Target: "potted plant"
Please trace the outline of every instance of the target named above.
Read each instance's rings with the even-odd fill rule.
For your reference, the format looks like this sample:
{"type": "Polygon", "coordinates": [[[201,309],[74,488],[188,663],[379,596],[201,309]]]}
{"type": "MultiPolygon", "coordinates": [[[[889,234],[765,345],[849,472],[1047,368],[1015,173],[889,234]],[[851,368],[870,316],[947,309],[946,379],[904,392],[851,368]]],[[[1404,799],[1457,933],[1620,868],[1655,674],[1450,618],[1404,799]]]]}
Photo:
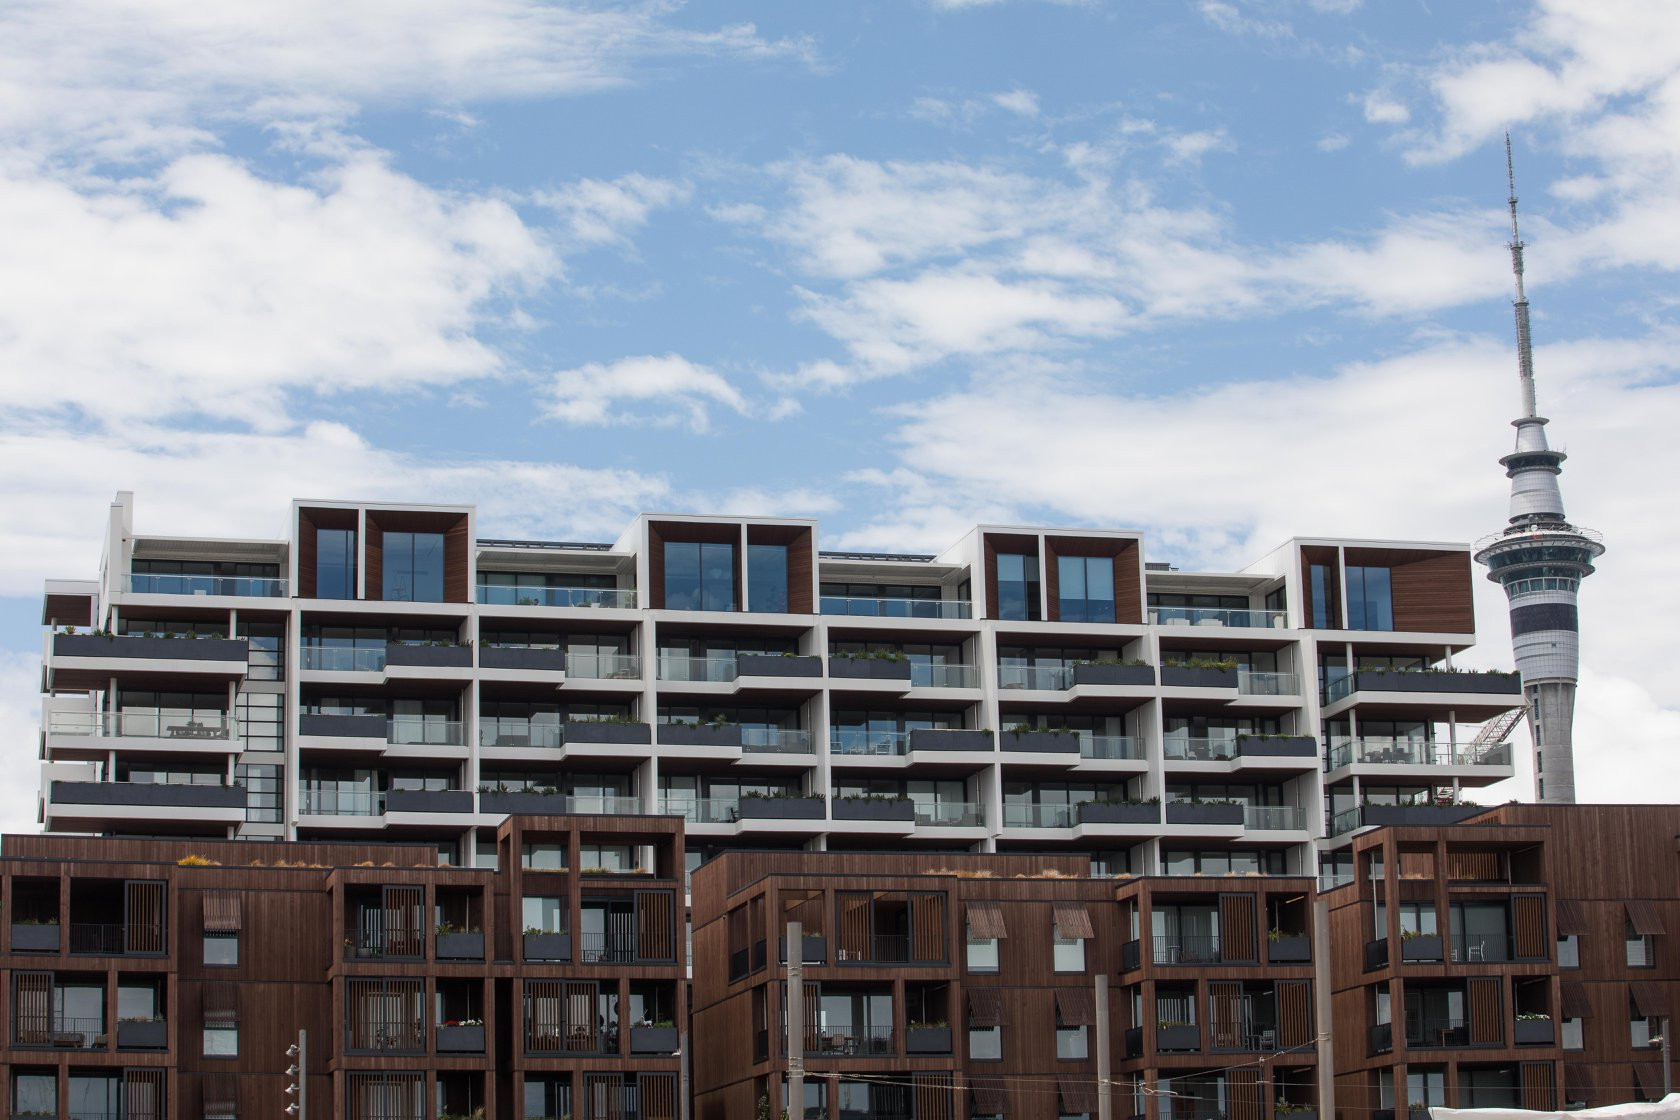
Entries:
{"type": "Polygon", "coordinates": [[[1036,729],[1025,723],[1017,723],[1006,729],[999,736],[1000,750],[1033,753],[1062,754],[1078,754],[1080,748],[1078,735],[1066,728],[1036,729]]]}
{"type": "Polygon", "coordinates": [[[824,817],[824,805],[821,797],[798,793],[768,794],[751,792],[742,795],[737,808],[737,816],[739,820],[764,819],[819,820],[824,817]]]}
{"type": "Polygon", "coordinates": [[[1189,800],[1168,802],[1166,806],[1166,822],[1170,824],[1184,824],[1214,826],[1242,825],[1244,818],[1243,803],[1222,799],[1191,799],[1189,800]]]}
{"type": "Polygon", "coordinates": [[[744,653],[737,654],[737,672],[739,676],[816,678],[822,676],[822,662],[820,657],[813,655],[801,655],[793,652],[779,653],[744,653]]]}
{"type": "Polygon", "coordinates": [[[1232,689],[1237,687],[1238,667],[1236,661],[1191,658],[1180,661],[1163,662],[1160,669],[1161,685],[1171,687],[1182,687],[1232,689]]]}
{"type": "Polygon", "coordinates": [[[482,668],[545,672],[565,672],[567,664],[565,649],[529,646],[507,646],[495,644],[488,644],[479,649],[479,663],[482,668]]]}
{"type": "Polygon", "coordinates": [[[945,1019],[908,1023],[906,1038],[906,1053],[910,1055],[925,1054],[950,1054],[952,1049],[952,1038],[949,1023],[945,1019]]]}
{"type": "Polygon", "coordinates": [[[161,1018],[138,1016],[120,1019],[117,1024],[117,1047],[125,1049],[165,1049],[169,1046],[167,1023],[161,1018]]]}
{"type": "Polygon", "coordinates": [[[447,1020],[437,1026],[434,1033],[436,1051],[440,1053],[482,1053],[485,1048],[485,1034],[482,1020],[470,1018],[458,1020],[447,1020]]]}
{"type": "Polygon", "coordinates": [[[712,746],[717,747],[738,747],[742,745],[740,725],[719,716],[708,723],[672,722],[659,725],[658,738],[660,745],[712,746]]]}
{"type": "Polygon", "coordinates": [[[1519,1046],[1530,1045],[1548,1046],[1553,1044],[1555,1038],[1553,1022],[1549,1012],[1521,1012],[1516,1015],[1514,1043],[1519,1046]]]}
{"type": "Polygon", "coordinates": [[[833,653],[828,660],[828,674],[830,678],[872,680],[901,682],[908,687],[912,674],[911,664],[902,652],[891,650],[877,650],[865,654],[833,653]]]}
{"type": "Polygon", "coordinates": [[[1236,754],[1251,757],[1314,757],[1318,751],[1317,741],[1311,736],[1300,735],[1254,733],[1238,733],[1236,744],[1236,754]]]}
{"type": "Polygon", "coordinates": [[[438,960],[482,960],[484,956],[484,936],[480,929],[459,927],[446,920],[438,923],[435,930],[434,955],[438,960]]]}
{"type": "Polygon", "coordinates": [[[1272,963],[1304,963],[1310,961],[1311,955],[1309,939],[1305,933],[1288,932],[1274,927],[1267,932],[1268,960],[1272,963]]]}
{"type": "Polygon", "coordinates": [[[525,928],[523,938],[523,956],[526,961],[570,961],[572,956],[571,938],[568,930],[549,931],[535,926],[525,928]]]}
{"type": "Polygon", "coordinates": [[[991,732],[986,729],[940,728],[913,728],[909,735],[909,746],[912,751],[930,750],[935,751],[965,751],[994,752],[995,746],[991,732]]]}
{"type": "Polygon", "coordinates": [[[1161,821],[1159,797],[1142,800],[1123,798],[1095,799],[1080,803],[1077,807],[1078,821],[1082,824],[1157,824],[1161,821]]]}
{"type": "Polygon", "coordinates": [[[674,1021],[667,1019],[661,1019],[632,1025],[630,1033],[630,1046],[632,1054],[647,1054],[670,1053],[676,1051],[678,1044],[678,1034],[674,1021]]]}
{"type": "Polygon", "coordinates": [[[1155,669],[1149,662],[1135,659],[1107,658],[1097,658],[1087,661],[1075,662],[1072,667],[1072,682],[1074,686],[1152,686],[1155,682],[1155,669]]]}
{"type": "Polygon", "coordinates": [[[832,818],[837,820],[900,822],[913,822],[915,818],[915,805],[909,798],[900,796],[868,795],[851,795],[835,799],[832,803],[832,818]]]}
{"type": "Polygon", "coordinates": [[[11,949],[16,952],[58,952],[60,947],[60,927],[56,919],[50,920],[35,918],[20,918],[14,920],[11,929],[11,949]]]}
{"type": "Polygon", "coordinates": [[[1426,934],[1416,930],[1402,930],[1401,960],[1408,962],[1439,962],[1443,960],[1442,939],[1438,934],[1426,934]]]}
{"type": "Polygon", "coordinates": [[[561,742],[565,744],[576,743],[622,745],[644,745],[652,743],[651,728],[647,723],[624,718],[587,720],[572,719],[561,722],[561,742]]]}
{"type": "Polygon", "coordinates": [[[401,642],[388,642],[386,646],[386,665],[394,667],[447,668],[471,667],[472,663],[472,648],[452,642],[405,643],[401,642]]]}

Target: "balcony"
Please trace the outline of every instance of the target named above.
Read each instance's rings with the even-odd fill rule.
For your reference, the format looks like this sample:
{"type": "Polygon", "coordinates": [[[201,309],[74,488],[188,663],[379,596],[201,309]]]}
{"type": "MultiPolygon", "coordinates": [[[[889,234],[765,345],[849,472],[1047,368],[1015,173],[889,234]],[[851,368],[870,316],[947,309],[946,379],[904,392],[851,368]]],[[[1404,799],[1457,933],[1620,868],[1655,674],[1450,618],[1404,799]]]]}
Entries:
{"type": "Polygon", "coordinates": [[[524,813],[542,815],[636,815],[643,813],[643,802],[639,797],[612,795],[568,795],[557,792],[543,793],[530,790],[510,790],[482,786],[479,795],[480,812],[491,814],[507,814],[524,813]]]}
{"type": "Polygon", "coordinates": [[[209,747],[229,742],[233,737],[235,725],[226,712],[203,711],[168,713],[129,711],[107,712],[78,712],[49,710],[45,729],[49,738],[114,738],[151,741],[132,745],[154,747],[161,741],[174,748],[203,744],[209,747]]]}
{"type": "Polygon", "coordinates": [[[860,727],[831,728],[829,748],[831,754],[841,756],[893,757],[906,755],[910,748],[910,731],[875,731],[860,727]]]}
{"type": "Polygon", "coordinates": [[[388,719],[386,727],[386,742],[394,746],[462,746],[464,742],[464,724],[460,721],[398,716],[388,719]]]}
{"type": "Polygon", "coordinates": [[[1145,745],[1141,738],[1128,736],[1090,736],[1079,734],[1079,755],[1084,759],[1109,761],[1122,760],[1136,761],[1146,759],[1145,745]]]}
{"type": "Polygon", "coordinates": [[[815,754],[810,733],[802,729],[743,726],[740,730],[740,746],[744,753],[790,755],[806,755],[815,754]]]}
{"type": "Polygon", "coordinates": [[[915,804],[915,823],[920,826],[937,828],[946,827],[979,827],[984,823],[980,804],[971,802],[917,802],[915,804]]]}
{"type": "Polygon", "coordinates": [[[483,1054],[485,1050],[485,1029],[482,1023],[445,1022],[435,1025],[433,1033],[435,1050],[440,1054],[450,1053],[459,1054],[483,1054]]]}
{"type": "Polygon", "coordinates": [[[287,580],[278,578],[149,573],[134,573],[125,578],[124,590],[136,594],[285,598],[288,592],[287,580]]]}
{"type": "Polygon", "coordinates": [[[822,596],[820,600],[820,612],[825,615],[864,617],[931,619],[970,619],[971,607],[967,600],[944,599],[865,598],[822,596]]]}
{"type": "Polygon", "coordinates": [[[94,923],[73,921],[69,925],[69,952],[73,955],[129,956],[164,956],[164,929],[162,922],[137,922],[132,925],[120,923],[94,923]]]}
{"type": "Polygon", "coordinates": [[[1073,672],[1070,666],[1058,666],[999,665],[997,672],[997,682],[1000,689],[1012,690],[1063,691],[1070,689],[1073,684],[1073,672]]]}
{"type": "Polygon", "coordinates": [[[1075,819],[1075,806],[1067,804],[1007,803],[1003,806],[1004,828],[1071,828],[1075,819]]]}
{"type": "Polygon", "coordinates": [[[1249,830],[1301,830],[1306,828],[1306,816],[1304,808],[1293,806],[1244,805],[1244,825],[1249,830]]]}
{"type": "Polygon", "coordinates": [[[39,1013],[20,1008],[15,1012],[15,1045],[19,1047],[62,1049],[104,1049],[108,1042],[105,1020],[101,1017],[68,1016],[57,1013],[39,1013]]]}
{"type": "Polygon", "coordinates": [[[518,587],[478,584],[476,590],[476,602],[482,605],[599,609],[634,609],[638,603],[635,589],[568,587],[518,587]]]}
{"type": "Polygon", "coordinates": [[[1405,1043],[1408,1047],[1425,1048],[1460,1048],[1470,1046],[1468,1025],[1465,1019],[1449,1017],[1425,1017],[1408,1013],[1406,1017],[1405,1043]]]}
{"type": "Polygon", "coordinates": [[[661,650],[658,659],[658,679],[667,682],[700,683],[733,683],[739,674],[737,658],[733,656],[691,656],[672,653],[661,650]]]}
{"type": "Polygon", "coordinates": [[[1081,743],[1078,735],[1071,731],[1035,729],[1018,727],[1014,729],[1006,729],[999,734],[999,750],[1005,752],[1035,754],[1066,755],[1077,757],[1081,755],[1081,743]]]}
{"type": "Polygon", "coordinates": [[[1502,703],[1508,698],[1521,695],[1521,681],[1518,673],[1457,671],[1447,669],[1385,670],[1360,670],[1328,682],[1324,691],[1324,703],[1330,705],[1362,692],[1401,694],[1448,695],[1459,697],[1483,697],[1502,703]]]}
{"type": "Polygon", "coordinates": [[[54,633],[47,658],[47,689],[104,689],[114,674],[185,676],[225,680],[242,678],[248,670],[249,644],[245,638],[193,637],[182,635],[174,637],[155,636],[54,633]]]}
{"type": "Polygon", "coordinates": [[[807,1037],[805,1055],[811,1058],[870,1056],[886,1056],[895,1054],[893,1029],[890,1024],[855,1024],[839,1022],[830,1022],[824,1024],[814,1037],[807,1037]]]}
{"type": "Polygon", "coordinates": [[[661,813],[683,816],[684,820],[692,824],[733,824],[738,818],[739,800],[732,798],[718,798],[714,799],[667,795],[661,799],[661,813]]]}
{"type": "Polygon", "coordinates": [[[300,652],[300,669],[307,671],[354,673],[368,673],[381,672],[386,668],[388,646],[348,647],[305,645],[300,652]]]}
{"type": "Polygon", "coordinates": [[[1288,673],[1255,671],[1239,666],[1237,683],[1239,695],[1297,698],[1301,695],[1300,679],[1296,674],[1288,673]]]}
{"type": "Polygon", "coordinates": [[[335,816],[382,817],[385,812],[385,792],[372,790],[342,790],[334,788],[316,787],[305,784],[300,791],[300,814],[312,816],[335,816]]]}
{"type": "MultiPolygon", "coordinates": [[[[246,787],[200,784],[76,781],[53,781],[50,785],[50,798],[53,807],[61,816],[69,806],[140,808],[158,807],[226,811],[238,814],[230,820],[243,821],[247,795],[246,787]]],[[[193,817],[204,817],[206,813],[192,813],[193,817]]]]}
{"type": "Polygon", "coordinates": [[[1328,769],[1333,770],[1352,765],[1401,766],[1468,766],[1508,768],[1513,764],[1510,743],[1448,744],[1394,737],[1336,737],[1331,740],[1327,762],[1328,769]]]}
{"type": "Polygon", "coordinates": [[[567,652],[564,648],[491,643],[485,643],[479,647],[478,658],[481,669],[523,674],[531,673],[564,674],[567,669],[567,652]]]}
{"type": "Polygon", "coordinates": [[[972,665],[949,663],[935,663],[911,661],[911,687],[944,688],[978,688],[980,684],[979,667],[972,665]]]}
{"type": "Polygon", "coordinates": [[[579,679],[639,681],[642,673],[641,659],[639,655],[626,653],[581,653],[569,652],[567,659],[567,673],[570,678],[579,679]]]}
{"type": "Polygon", "coordinates": [[[1158,606],[1149,608],[1148,619],[1151,625],[1170,626],[1229,627],[1280,629],[1286,627],[1285,612],[1276,610],[1176,607],[1158,606]]]}
{"type": "Polygon", "coordinates": [[[386,811],[390,814],[447,814],[452,815],[469,814],[473,812],[473,791],[460,789],[424,790],[392,789],[386,794],[386,811]]]}
{"type": "Polygon", "coordinates": [[[1160,965],[1208,964],[1223,962],[1221,938],[1216,934],[1199,935],[1175,934],[1173,935],[1153,935],[1153,963],[1160,965]]]}
{"type": "Polygon", "coordinates": [[[969,752],[994,753],[995,742],[991,732],[983,729],[948,728],[915,728],[910,731],[910,747],[911,751],[969,752]]]}
{"type": "Polygon", "coordinates": [[[1163,741],[1163,758],[1169,761],[1231,761],[1237,757],[1237,741],[1235,737],[1208,738],[1198,737],[1183,737],[1170,735],[1163,741]]]}
{"type": "Polygon", "coordinates": [[[168,1022],[161,1018],[137,1018],[119,1020],[116,1029],[116,1041],[119,1049],[167,1049],[169,1044],[168,1022]]]}

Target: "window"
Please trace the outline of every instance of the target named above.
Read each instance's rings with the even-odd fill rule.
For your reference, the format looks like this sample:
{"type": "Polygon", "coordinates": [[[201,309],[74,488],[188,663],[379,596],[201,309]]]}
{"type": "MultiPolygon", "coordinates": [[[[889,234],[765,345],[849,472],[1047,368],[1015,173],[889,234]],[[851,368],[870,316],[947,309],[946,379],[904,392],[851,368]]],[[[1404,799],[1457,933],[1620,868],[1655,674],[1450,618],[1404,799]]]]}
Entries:
{"type": "Polygon", "coordinates": [[[522,865],[525,869],[542,870],[562,870],[566,868],[566,845],[562,843],[548,843],[526,842],[524,846],[522,865]]]}
{"type": "Polygon", "coordinates": [[[967,953],[966,957],[968,972],[997,972],[999,967],[999,947],[997,938],[984,938],[976,937],[970,928],[967,937],[967,953]]]}
{"type": "Polygon", "coordinates": [[[543,932],[556,933],[568,929],[566,900],[554,897],[527,896],[522,901],[522,920],[525,931],[537,930],[543,932]]]}
{"type": "Polygon", "coordinates": [[[1627,922],[1625,932],[1625,943],[1626,963],[1628,967],[1652,967],[1656,964],[1650,935],[1642,935],[1636,932],[1631,922],[1627,922]]]}
{"type": "Polygon", "coordinates": [[[748,612],[763,613],[785,613],[789,610],[788,549],[786,545],[748,545],[748,612]]]}
{"type": "Polygon", "coordinates": [[[1561,1045],[1564,1050],[1584,1050],[1584,1021],[1580,1018],[1575,1018],[1565,1018],[1561,1020],[1561,1045]]]}
{"type": "Polygon", "coordinates": [[[389,601],[444,602],[444,533],[426,533],[385,532],[383,536],[383,598],[389,601]]]}
{"type": "Polygon", "coordinates": [[[1330,629],[1332,616],[1330,596],[1329,566],[1324,564],[1312,564],[1309,569],[1310,581],[1311,616],[1309,620],[1310,629],[1330,629]]]}
{"type": "Polygon", "coordinates": [[[1000,554],[995,557],[998,594],[998,618],[1005,620],[1037,620],[1041,618],[1039,563],[1036,555],[1000,554]]]}
{"type": "Polygon", "coordinates": [[[237,966],[239,962],[239,942],[237,933],[205,933],[203,939],[203,963],[207,966],[237,966]]]}
{"type": "Polygon", "coordinates": [[[1002,1056],[1001,1049],[1001,1030],[998,1026],[980,1027],[970,1026],[968,1033],[969,1056],[971,1060],[1000,1060],[1002,1056]]]}
{"type": "Polygon", "coordinates": [[[665,543],[665,607],[672,610],[735,611],[734,546],[728,543],[674,542],[665,543]]]}
{"type": "Polygon", "coordinates": [[[318,529],[316,535],[316,597],[322,599],[354,599],[356,595],[356,532],[350,529],[318,529]]]}
{"type": "Polygon", "coordinates": [[[1348,629],[1372,631],[1390,631],[1394,630],[1391,589],[1391,574],[1389,568],[1349,566],[1346,570],[1349,619],[1348,629]]]}
{"type": "Polygon", "coordinates": [[[1056,1032],[1057,1059],[1082,1060],[1088,1058],[1088,1049],[1087,1026],[1069,1026],[1058,1024],[1056,1032]]]}
{"type": "Polygon", "coordinates": [[[1058,608],[1061,621],[1111,623],[1115,621],[1113,562],[1112,557],[1091,557],[1063,556],[1058,558],[1058,608]]]}
{"type": "Polygon", "coordinates": [[[1652,1044],[1652,1040],[1660,1038],[1661,1032],[1660,1019],[1641,1015],[1638,1006],[1630,1009],[1630,1045],[1636,1049],[1649,1048],[1652,1044]]]}
{"type": "Polygon", "coordinates": [[[246,821],[250,822],[269,823],[279,823],[281,819],[279,780],[280,766],[241,764],[236,767],[236,781],[247,789],[246,821]]]}
{"type": "Polygon", "coordinates": [[[19,1072],[14,1073],[12,1087],[12,1116],[57,1116],[57,1078],[53,1072],[19,1072]]]}
{"type": "Polygon", "coordinates": [[[1053,925],[1053,966],[1055,972],[1085,972],[1085,944],[1083,939],[1076,937],[1064,937],[1058,925],[1053,925]]]}
{"type": "Polygon", "coordinates": [[[1580,942],[1579,935],[1569,934],[1559,938],[1557,942],[1557,959],[1560,968],[1580,968],[1580,942]]]}
{"type": "Polygon", "coordinates": [[[203,1030],[203,1057],[236,1057],[238,1053],[238,1031],[237,1024],[231,1023],[206,1024],[203,1030]]]}

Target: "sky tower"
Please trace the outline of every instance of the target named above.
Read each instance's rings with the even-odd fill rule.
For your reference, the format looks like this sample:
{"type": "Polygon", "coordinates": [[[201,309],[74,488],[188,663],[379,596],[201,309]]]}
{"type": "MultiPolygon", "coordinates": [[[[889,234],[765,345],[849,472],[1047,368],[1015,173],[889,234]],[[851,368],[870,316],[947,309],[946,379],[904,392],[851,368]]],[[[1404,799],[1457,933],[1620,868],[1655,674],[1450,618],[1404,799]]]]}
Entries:
{"type": "Polygon", "coordinates": [[[1545,431],[1546,419],[1537,413],[1528,305],[1524,291],[1523,243],[1519,235],[1509,133],[1505,135],[1512,235],[1510,247],[1515,283],[1514,301],[1521,412],[1515,422],[1515,450],[1499,459],[1512,483],[1507,527],[1478,543],[1475,558],[1507,593],[1515,662],[1521,675],[1534,746],[1536,798],[1543,803],[1573,803],[1575,799],[1572,723],[1579,662],[1577,600],[1580,580],[1594,572],[1593,561],[1605,551],[1598,534],[1567,522],[1558,481],[1565,454],[1548,447],[1545,431]]]}

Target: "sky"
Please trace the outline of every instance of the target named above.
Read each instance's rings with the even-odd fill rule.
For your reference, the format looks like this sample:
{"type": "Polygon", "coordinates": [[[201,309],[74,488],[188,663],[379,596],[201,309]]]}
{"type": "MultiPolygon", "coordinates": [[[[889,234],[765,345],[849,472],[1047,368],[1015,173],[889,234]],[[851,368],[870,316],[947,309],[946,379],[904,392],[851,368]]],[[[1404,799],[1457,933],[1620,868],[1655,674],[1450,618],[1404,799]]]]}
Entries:
{"type": "MultiPolygon", "coordinates": [[[[526,0],[12,0],[0,9],[0,828],[33,827],[43,578],[93,576],[111,495],[135,490],[138,532],[281,537],[293,497],[476,503],[483,536],[611,541],[639,511],[815,516],[825,549],[940,550],[977,522],[1144,529],[1150,559],[1217,571],[1239,568],[1294,535],[1473,541],[1503,526],[1516,391],[1503,133],[1513,133],[1541,409],[1569,459],[1561,482],[1572,519],[1603,532],[1609,551],[1582,593],[1583,666],[1576,725],[1578,787],[1584,800],[1671,801],[1680,787],[1680,676],[1669,668],[1680,590],[1663,574],[1680,549],[1670,434],[1680,429],[1680,6],[1666,0],[859,0],[843,3],[539,3],[526,0]]],[[[1511,664],[1499,589],[1478,579],[1476,665],[1511,664]]],[[[1529,798],[1524,771],[1482,799],[1529,798]]]]}

